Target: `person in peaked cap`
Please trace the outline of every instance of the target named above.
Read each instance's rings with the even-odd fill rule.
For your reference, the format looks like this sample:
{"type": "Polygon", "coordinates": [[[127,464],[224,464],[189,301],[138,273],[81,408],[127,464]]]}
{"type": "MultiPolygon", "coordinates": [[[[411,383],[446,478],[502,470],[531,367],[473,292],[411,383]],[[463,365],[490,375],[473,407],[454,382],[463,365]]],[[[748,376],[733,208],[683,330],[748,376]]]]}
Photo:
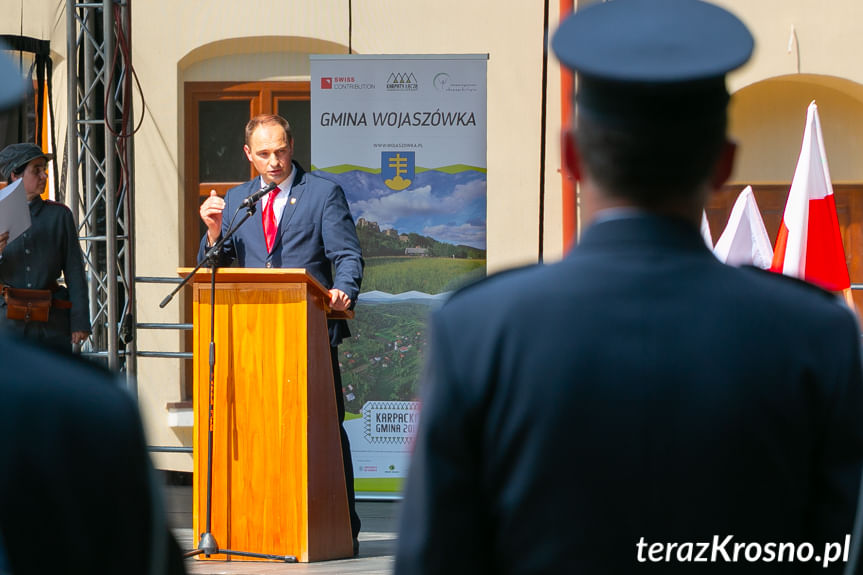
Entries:
{"type": "Polygon", "coordinates": [[[456,293],[431,317],[429,357],[423,381],[423,408],[403,505],[395,570],[398,575],[442,573],[770,573],[835,572],[844,569],[856,509],[863,457],[863,383],[857,323],[853,315],[830,295],[804,283],[759,270],[725,267],[708,250],[698,230],[705,199],[729,177],[735,149],[726,136],[727,102],[724,74],[746,63],[754,42],[744,23],[722,8],[694,0],[615,0],[582,8],[561,24],[552,42],[559,60],[577,73],[577,125],[563,136],[566,164],[579,183],[586,227],[580,242],[561,262],[499,273],[456,293]]]}
{"type": "Polygon", "coordinates": [[[0,152],[0,173],[11,184],[20,180],[29,206],[31,225],[25,232],[10,242],[9,231],[0,232],[0,282],[5,296],[0,303],[0,328],[14,331],[20,336],[35,340],[57,350],[71,351],[71,345],[83,343],[91,331],[89,316],[89,302],[83,259],[72,214],[66,205],[41,199],[47,178],[46,165],[52,157],[30,142],[9,145],[0,152]],[[19,301],[37,297],[40,292],[50,292],[51,304],[47,321],[16,314],[11,297],[19,301]],[[65,286],[58,285],[57,280],[62,274],[65,286]]]}

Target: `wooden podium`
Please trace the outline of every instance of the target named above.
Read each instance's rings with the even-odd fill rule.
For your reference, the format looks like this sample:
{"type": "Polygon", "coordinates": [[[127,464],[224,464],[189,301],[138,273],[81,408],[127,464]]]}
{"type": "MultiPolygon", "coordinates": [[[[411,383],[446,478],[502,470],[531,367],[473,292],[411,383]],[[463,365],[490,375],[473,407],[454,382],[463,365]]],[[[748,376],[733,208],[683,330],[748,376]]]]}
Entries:
{"type": "MultiPolygon", "coordinates": [[[[211,529],[220,549],[292,556],[303,562],[352,557],[352,544],[326,319],[329,299],[327,290],[303,269],[256,269],[227,268],[216,271],[215,318],[215,349],[211,529]]],[[[210,271],[202,268],[193,279],[194,423],[194,464],[193,521],[196,539],[206,530],[210,312],[210,271]]],[[[209,558],[223,560],[230,558],[220,553],[209,558]]],[[[255,560],[236,555],[229,560],[255,560]]],[[[179,273],[186,276],[192,269],[180,268],[179,273]]]]}

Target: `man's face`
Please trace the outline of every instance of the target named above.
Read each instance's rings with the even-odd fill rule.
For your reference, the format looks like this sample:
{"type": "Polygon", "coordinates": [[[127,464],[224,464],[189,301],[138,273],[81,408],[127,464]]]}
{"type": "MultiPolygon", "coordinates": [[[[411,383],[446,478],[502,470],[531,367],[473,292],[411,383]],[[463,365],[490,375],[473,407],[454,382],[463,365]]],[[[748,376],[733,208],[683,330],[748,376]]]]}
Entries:
{"type": "Polygon", "coordinates": [[[247,157],[261,176],[264,184],[274,183],[280,184],[290,175],[292,168],[293,141],[288,139],[283,128],[277,124],[264,124],[258,126],[252,134],[249,143],[243,147],[247,157]]]}
{"type": "Polygon", "coordinates": [[[47,174],[46,170],[47,160],[44,158],[37,158],[28,163],[21,175],[17,177],[13,176],[13,180],[21,179],[22,181],[20,185],[24,188],[27,201],[31,201],[43,193],[47,180],[47,174]]]}

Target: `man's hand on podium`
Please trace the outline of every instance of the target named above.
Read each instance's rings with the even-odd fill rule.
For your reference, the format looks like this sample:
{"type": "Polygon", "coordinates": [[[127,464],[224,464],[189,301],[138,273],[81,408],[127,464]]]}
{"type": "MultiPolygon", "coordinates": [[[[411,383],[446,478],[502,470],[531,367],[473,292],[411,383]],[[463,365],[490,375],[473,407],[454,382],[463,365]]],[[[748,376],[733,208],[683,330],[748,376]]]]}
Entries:
{"type": "Polygon", "coordinates": [[[333,288],[329,290],[330,298],[330,308],[335,311],[345,311],[350,307],[351,301],[349,297],[341,290],[333,288]]]}

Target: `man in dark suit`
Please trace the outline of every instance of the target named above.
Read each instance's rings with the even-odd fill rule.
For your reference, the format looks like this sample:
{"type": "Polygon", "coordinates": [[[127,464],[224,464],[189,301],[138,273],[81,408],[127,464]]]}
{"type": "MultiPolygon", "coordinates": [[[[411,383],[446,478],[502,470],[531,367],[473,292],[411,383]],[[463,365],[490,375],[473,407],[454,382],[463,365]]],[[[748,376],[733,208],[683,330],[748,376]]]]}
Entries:
{"type": "MultiPolygon", "coordinates": [[[[217,262],[221,267],[235,262],[241,267],[304,268],[330,291],[330,307],[338,312],[353,308],[359,294],[364,264],[354,222],[342,189],[333,182],[307,173],[293,159],[293,140],[288,122],[277,115],[260,115],[247,123],[244,151],[260,176],[228,191],[224,200],[213,192],[201,206],[200,215],[208,230],[201,243],[198,259],[202,260],[207,252],[229,229],[230,220],[223,217],[223,212],[234,215],[247,197],[272,184],[279,186],[256,202],[258,215],[245,222],[223,246],[217,262]]],[[[355,554],[357,554],[360,519],[355,510],[352,461],[349,441],[343,426],[345,410],[336,346],[350,334],[345,320],[329,320],[330,344],[342,450],[355,554]]]]}
{"type": "Polygon", "coordinates": [[[136,402],[111,375],[85,360],[44,350],[5,331],[0,334],[0,539],[0,572],[18,575],[56,573],[118,574],[176,574],[185,572],[179,548],[167,528],[159,487],[150,463],[136,402]]]}
{"type": "Polygon", "coordinates": [[[578,72],[578,126],[563,139],[568,169],[578,179],[587,227],[579,244],[562,262],[498,274],[454,295],[431,320],[431,350],[423,388],[423,408],[404,503],[396,565],[397,575],[452,573],[747,573],[834,572],[844,566],[857,504],[863,458],[863,382],[856,319],[833,295],[779,274],[724,266],[708,251],[698,229],[707,195],[727,181],[735,150],[726,137],[727,101],[724,74],[747,61],[754,43],[742,22],[721,8],[693,0],[618,0],[580,8],[558,31],[552,44],[562,63],[578,72]]]}

